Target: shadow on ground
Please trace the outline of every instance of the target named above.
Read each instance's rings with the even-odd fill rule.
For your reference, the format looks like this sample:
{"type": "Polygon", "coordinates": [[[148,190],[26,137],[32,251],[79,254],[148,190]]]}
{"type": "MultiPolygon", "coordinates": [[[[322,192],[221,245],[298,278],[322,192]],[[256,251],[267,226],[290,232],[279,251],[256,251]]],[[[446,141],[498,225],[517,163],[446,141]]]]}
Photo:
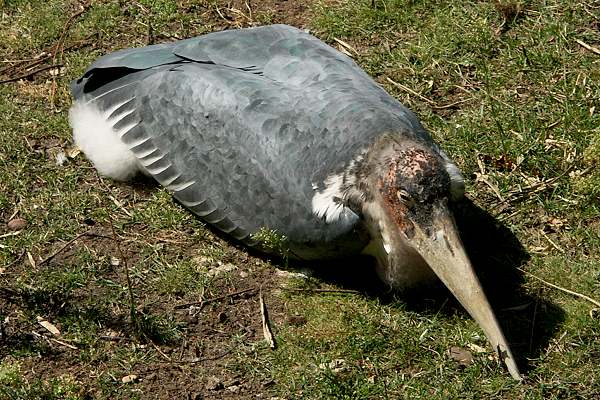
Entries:
{"type": "MultiPolygon", "coordinates": [[[[524,274],[519,270],[530,258],[525,249],[511,231],[486,211],[476,205],[470,199],[466,199],[452,207],[464,245],[499,321],[523,372],[527,372],[532,366],[529,360],[538,358],[565,319],[564,312],[556,305],[543,298],[543,293],[539,292],[534,295],[526,292],[522,286],[524,274]]],[[[296,268],[309,268],[313,276],[344,288],[357,290],[371,297],[378,298],[382,303],[391,304],[398,301],[403,303],[411,310],[418,312],[449,316],[457,312],[465,312],[450,292],[440,283],[434,286],[417,289],[404,293],[391,292],[378,278],[369,258],[355,258],[329,264],[324,269],[322,265],[295,265],[296,268]]]]}

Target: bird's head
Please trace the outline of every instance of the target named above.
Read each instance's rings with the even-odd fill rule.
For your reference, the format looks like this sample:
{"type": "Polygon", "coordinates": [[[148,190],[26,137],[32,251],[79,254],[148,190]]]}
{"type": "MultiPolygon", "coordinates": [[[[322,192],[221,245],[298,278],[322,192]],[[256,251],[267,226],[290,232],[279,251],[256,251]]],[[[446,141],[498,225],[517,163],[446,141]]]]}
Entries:
{"type": "Polygon", "coordinates": [[[509,348],[461,242],[453,217],[449,209],[449,202],[458,195],[462,181],[456,182],[457,169],[433,144],[429,145],[386,134],[364,154],[356,171],[355,198],[371,237],[371,241],[364,252],[377,258],[377,266],[380,277],[393,288],[403,289],[414,286],[435,275],[442,281],[483,329],[494,348],[506,363],[511,374],[517,379],[521,378],[509,348]]]}

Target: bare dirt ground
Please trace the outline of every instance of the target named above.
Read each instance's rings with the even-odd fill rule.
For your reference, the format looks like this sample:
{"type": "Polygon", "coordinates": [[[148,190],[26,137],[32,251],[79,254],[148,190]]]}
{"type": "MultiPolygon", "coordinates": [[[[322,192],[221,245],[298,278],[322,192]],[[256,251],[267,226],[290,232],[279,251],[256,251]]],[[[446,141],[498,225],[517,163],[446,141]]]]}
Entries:
{"type": "MultiPolygon", "coordinates": [[[[201,234],[211,246],[221,247],[226,255],[218,261],[200,256],[198,264],[216,271],[224,265],[234,269],[217,276],[203,298],[186,296],[184,292],[169,296],[135,289],[138,318],[142,315],[170,315],[181,334],[176,341],[158,344],[150,337],[137,337],[128,310],[113,304],[107,309],[97,310],[97,300],[107,297],[106,285],[86,284],[84,288],[75,289],[66,297],[59,291],[18,293],[8,288],[0,288],[0,309],[5,318],[2,328],[0,358],[6,357],[16,349],[38,348],[39,356],[20,359],[25,381],[42,380],[48,381],[66,374],[73,376],[82,390],[78,396],[93,398],[111,398],[110,392],[100,382],[130,380],[132,388],[118,391],[119,398],[188,399],[232,399],[261,398],[273,380],[241,371],[234,373],[238,353],[246,351],[250,354],[263,337],[258,295],[262,289],[270,320],[275,327],[296,320],[287,314],[280,296],[270,296],[271,291],[287,283],[286,274],[277,274],[264,258],[253,256],[207,231],[201,234]],[[88,312],[101,314],[97,321],[103,334],[93,339],[101,356],[92,360],[80,359],[77,343],[54,339],[45,328],[23,316],[23,303],[40,313],[44,311],[53,316],[88,312]],[[148,362],[131,362],[128,375],[114,376],[112,358],[133,348],[148,362]]],[[[181,258],[197,253],[198,243],[188,237],[194,229],[184,232],[165,232],[163,237],[146,236],[144,224],[125,226],[118,236],[119,247],[110,226],[99,224],[87,217],[80,221],[87,233],[71,243],[60,242],[34,250],[41,254],[58,254],[35,268],[48,270],[71,263],[71,258],[84,248],[100,260],[120,258],[130,265],[139,263],[143,246],[159,246],[162,250],[181,258]]],[[[252,10],[245,1],[218,2],[216,6],[205,12],[211,15],[213,30],[230,29],[256,24],[255,15],[260,15],[271,23],[285,23],[303,28],[310,17],[309,7],[304,2],[270,0],[252,3],[252,10]]],[[[144,183],[132,186],[116,184],[120,201],[128,201],[127,206],[144,203],[156,188],[152,183],[144,183]]],[[[103,263],[103,279],[126,288],[127,282],[122,266],[103,263]]],[[[10,267],[10,274],[16,277],[27,273],[32,266],[24,253],[10,267]]],[[[55,142],[32,142],[33,149],[44,156],[54,148],[69,145],[55,142]]],[[[81,191],[93,190],[99,183],[93,172],[78,184],[81,191]]],[[[159,33],[150,41],[168,40],[159,33]]],[[[188,12],[198,11],[191,7],[188,12]]],[[[10,232],[4,227],[3,233],[10,232]]]]}

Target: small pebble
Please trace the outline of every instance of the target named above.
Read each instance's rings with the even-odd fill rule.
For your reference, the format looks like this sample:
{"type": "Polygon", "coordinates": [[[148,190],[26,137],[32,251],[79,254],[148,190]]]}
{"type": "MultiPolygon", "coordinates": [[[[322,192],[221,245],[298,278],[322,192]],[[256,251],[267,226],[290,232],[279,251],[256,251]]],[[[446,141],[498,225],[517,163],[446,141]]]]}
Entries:
{"type": "Polygon", "coordinates": [[[11,220],[10,220],[7,225],[8,229],[12,231],[16,231],[21,230],[25,228],[27,224],[26,220],[22,218],[16,218],[11,220]]]}
{"type": "Polygon", "coordinates": [[[212,376],[208,378],[208,381],[205,387],[208,390],[214,390],[212,391],[220,390],[224,388],[224,384],[223,383],[218,377],[212,376]]]}
{"type": "Polygon", "coordinates": [[[131,383],[136,381],[138,377],[137,375],[133,374],[129,375],[127,375],[123,377],[122,378],[122,383],[131,383]]]}
{"type": "Polygon", "coordinates": [[[472,354],[469,350],[456,346],[452,346],[449,351],[449,354],[451,358],[458,362],[459,365],[463,366],[467,366],[473,363],[473,358],[472,354]]]}
{"type": "Polygon", "coordinates": [[[217,317],[219,321],[219,322],[224,323],[228,318],[227,314],[223,312],[220,312],[217,317]]]}

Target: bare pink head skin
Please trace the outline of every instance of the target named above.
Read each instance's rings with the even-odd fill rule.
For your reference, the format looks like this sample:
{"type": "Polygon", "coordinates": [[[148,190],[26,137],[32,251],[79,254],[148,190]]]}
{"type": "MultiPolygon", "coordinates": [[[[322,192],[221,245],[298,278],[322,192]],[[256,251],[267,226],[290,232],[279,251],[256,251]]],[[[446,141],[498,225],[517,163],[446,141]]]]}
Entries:
{"type": "Polygon", "coordinates": [[[506,340],[465,251],[447,203],[455,196],[445,160],[429,146],[405,139],[399,140],[392,135],[385,135],[365,153],[356,182],[356,194],[361,200],[350,201],[361,206],[364,219],[373,239],[363,252],[377,258],[377,271],[382,280],[394,288],[401,290],[416,286],[437,277],[443,282],[484,331],[489,341],[514,378],[518,380],[522,378],[506,340]]]}

